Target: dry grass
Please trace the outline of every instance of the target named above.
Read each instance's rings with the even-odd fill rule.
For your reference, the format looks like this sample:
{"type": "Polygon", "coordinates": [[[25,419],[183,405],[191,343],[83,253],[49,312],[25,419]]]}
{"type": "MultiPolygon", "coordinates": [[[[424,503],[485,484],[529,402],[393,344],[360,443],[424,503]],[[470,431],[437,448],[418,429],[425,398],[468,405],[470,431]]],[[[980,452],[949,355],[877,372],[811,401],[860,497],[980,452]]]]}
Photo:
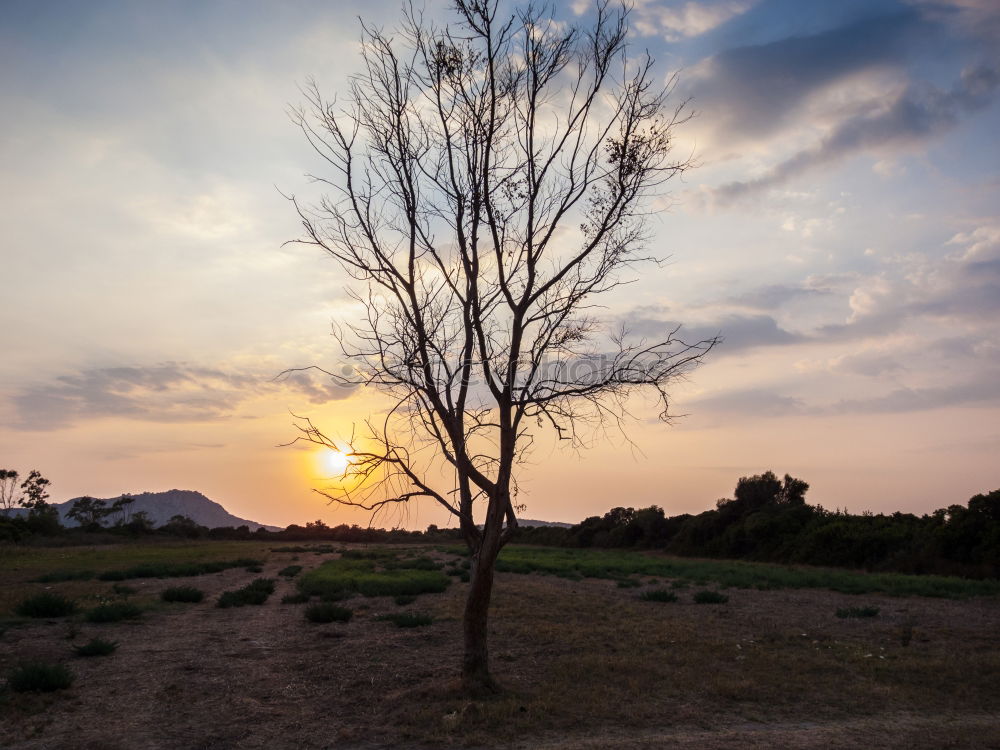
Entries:
{"type": "MultiPolygon", "coordinates": [[[[912,747],[981,747],[999,743],[1000,603],[994,597],[958,600],[865,596],[862,604],[880,607],[879,618],[837,619],[836,609],[859,604],[859,598],[833,592],[730,590],[726,606],[695,606],[687,590],[670,606],[638,600],[641,589],[621,589],[612,581],[501,574],[498,578],[491,629],[493,667],[506,692],[492,700],[468,701],[454,690],[465,584],[420,597],[420,608],[435,618],[432,625],[415,629],[393,629],[376,618],[399,610],[390,597],[359,599],[351,622],[317,625],[305,622],[299,609],[279,605],[280,596],[293,591],[292,581],[278,581],[278,595],[262,606],[240,610],[165,607],[147,614],[142,622],[101,625],[101,635],[122,643],[112,660],[79,660],[74,687],[52,698],[14,696],[0,713],[0,746],[17,748],[82,747],[216,748],[450,746],[575,748],[912,747]]],[[[0,640],[0,668],[22,658],[57,660],[66,656],[65,625],[32,621],[12,627],[0,640]]],[[[252,575],[235,570],[197,579],[209,598],[246,582],[252,575]]],[[[267,567],[288,565],[288,555],[274,554],[267,567]]]]}

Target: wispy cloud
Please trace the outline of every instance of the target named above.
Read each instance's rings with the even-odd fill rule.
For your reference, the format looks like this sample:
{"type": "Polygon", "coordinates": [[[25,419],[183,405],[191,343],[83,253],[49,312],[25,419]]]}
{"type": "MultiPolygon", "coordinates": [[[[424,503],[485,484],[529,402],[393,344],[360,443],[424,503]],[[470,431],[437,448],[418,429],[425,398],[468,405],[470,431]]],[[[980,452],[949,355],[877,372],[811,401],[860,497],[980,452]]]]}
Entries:
{"type": "Polygon", "coordinates": [[[728,183],[714,190],[712,196],[716,204],[727,205],[781,185],[813,169],[835,162],[860,151],[877,151],[907,147],[954,128],[964,116],[982,109],[990,103],[1000,81],[1000,75],[992,68],[981,66],[963,72],[959,81],[949,90],[945,91],[926,84],[911,85],[886,107],[872,102],[873,110],[855,115],[842,121],[816,146],[799,152],[779,163],[755,179],[728,183]]]}
{"type": "Polygon", "coordinates": [[[293,373],[280,381],[268,376],[176,363],[164,363],[152,366],[94,368],[60,376],[49,382],[31,385],[14,394],[11,399],[18,429],[45,431],[67,427],[84,420],[114,417],[153,422],[204,422],[232,417],[243,403],[263,393],[275,393],[283,390],[307,399],[310,403],[319,404],[346,398],[354,393],[353,389],[341,387],[309,371],[293,373]]]}

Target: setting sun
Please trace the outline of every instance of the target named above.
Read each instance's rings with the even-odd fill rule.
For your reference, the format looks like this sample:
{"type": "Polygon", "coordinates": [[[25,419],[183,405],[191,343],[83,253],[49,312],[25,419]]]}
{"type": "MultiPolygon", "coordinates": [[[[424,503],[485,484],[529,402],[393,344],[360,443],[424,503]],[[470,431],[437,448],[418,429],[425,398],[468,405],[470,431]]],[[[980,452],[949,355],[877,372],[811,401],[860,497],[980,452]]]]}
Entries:
{"type": "Polygon", "coordinates": [[[351,464],[351,460],[349,456],[340,450],[330,449],[323,454],[322,459],[323,466],[332,474],[338,476],[343,475],[351,464]]]}

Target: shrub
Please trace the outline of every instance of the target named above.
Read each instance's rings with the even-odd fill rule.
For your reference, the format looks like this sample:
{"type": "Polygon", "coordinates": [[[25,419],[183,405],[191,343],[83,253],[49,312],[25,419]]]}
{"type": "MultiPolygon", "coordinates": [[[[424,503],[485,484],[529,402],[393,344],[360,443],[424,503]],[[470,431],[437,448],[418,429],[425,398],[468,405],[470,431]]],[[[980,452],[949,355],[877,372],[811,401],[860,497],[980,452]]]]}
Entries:
{"type": "Polygon", "coordinates": [[[273,579],[259,578],[240,589],[236,590],[223,592],[218,601],[217,606],[221,608],[237,607],[249,605],[262,605],[274,591],[275,585],[273,579]]]}
{"type": "Polygon", "coordinates": [[[245,568],[246,572],[257,573],[261,573],[263,570],[262,566],[258,565],[250,565],[245,568]]]}
{"type": "Polygon", "coordinates": [[[414,595],[443,592],[451,582],[450,578],[441,571],[404,568],[377,570],[375,560],[363,557],[352,556],[326,562],[317,568],[304,573],[298,580],[298,587],[302,592],[320,596],[350,592],[356,592],[369,597],[381,596],[414,595]]]}
{"type": "Polygon", "coordinates": [[[391,622],[400,628],[412,628],[430,625],[433,621],[432,617],[426,614],[406,612],[381,615],[377,618],[378,620],[391,622]]]}
{"type": "Polygon", "coordinates": [[[280,570],[278,574],[285,577],[291,578],[296,576],[304,567],[300,565],[290,565],[280,570]]]}
{"type": "Polygon", "coordinates": [[[130,602],[121,601],[106,603],[98,606],[88,611],[85,616],[87,621],[93,623],[108,623],[137,618],[141,615],[142,611],[140,607],[130,602]]]}
{"type": "Polygon", "coordinates": [[[136,588],[120,583],[115,583],[112,587],[113,592],[120,596],[126,597],[134,594],[138,591],[136,588]]]}
{"type": "Polygon", "coordinates": [[[196,563],[143,563],[128,568],[105,571],[96,576],[99,580],[110,581],[119,581],[138,578],[154,578],[187,577],[221,572],[228,569],[241,567],[248,568],[261,566],[261,561],[251,558],[240,558],[230,561],[220,561],[196,563]]]}
{"type": "Polygon", "coordinates": [[[727,602],[729,597],[718,592],[709,590],[703,590],[695,593],[693,598],[695,603],[700,604],[723,604],[727,602]]]}
{"type": "Polygon", "coordinates": [[[195,603],[200,602],[204,599],[204,594],[200,589],[190,586],[182,586],[180,587],[173,587],[166,589],[161,592],[161,600],[168,602],[176,602],[195,603]]]}
{"type": "Polygon", "coordinates": [[[64,665],[35,661],[22,663],[8,673],[8,686],[16,692],[48,692],[69,688],[74,680],[74,674],[64,665]]]}
{"type": "Polygon", "coordinates": [[[470,581],[470,574],[467,570],[463,570],[460,576],[460,581],[466,583],[470,581]]]}
{"type": "Polygon", "coordinates": [[[643,592],[639,598],[644,601],[650,601],[672,603],[678,600],[678,595],[671,591],[663,589],[656,589],[643,592]]]}
{"type": "Polygon", "coordinates": [[[869,606],[863,607],[850,607],[837,609],[836,614],[837,618],[874,618],[879,614],[880,608],[869,606]]]}
{"type": "Polygon", "coordinates": [[[619,579],[617,582],[617,586],[620,588],[635,588],[641,586],[641,582],[635,579],[619,579]]]}
{"type": "Polygon", "coordinates": [[[404,606],[412,603],[416,600],[416,596],[412,595],[397,595],[394,599],[395,604],[399,606],[404,606]]]}
{"type": "Polygon", "coordinates": [[[111,655],[117,648],[119,643],[102,639],[98,637],[81,646],[74,646],[74,650],[77,655],[83,657],[111,655]]]}
{"type": "Polygon", "coordinates": [[[282,604],[296,604],[307,603],[310,599],[310,595],[299,592],[297,593],[284,595],[281,601],[282,604]]]}
{"type": "Polygon", "coordinates": [[[62,617],[73,614],[76,610],[76,603],[59,594],[48,592],[25,598],[16,608],[16,613],[22,616],[36,618],[62,617]]]}
{"type": "Polygon", "coordinates": [[[304,612],[306,619],[315,623],[348,622],[353,615],[352,610],[330,603],[323,602],[309,605],[304,612]]]}

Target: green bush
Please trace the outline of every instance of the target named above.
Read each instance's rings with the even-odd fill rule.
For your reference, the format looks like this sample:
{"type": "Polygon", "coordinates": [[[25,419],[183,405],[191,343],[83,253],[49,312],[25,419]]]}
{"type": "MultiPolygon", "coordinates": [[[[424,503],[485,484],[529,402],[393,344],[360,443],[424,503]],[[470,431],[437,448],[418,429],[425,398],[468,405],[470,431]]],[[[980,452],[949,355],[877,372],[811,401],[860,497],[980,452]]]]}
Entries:
{"type": "Polygon", "coordinates": [[[278,574],[285,577],[290,578],[294,577],[303,570],[303,566],[299,565],[290,565],[280,570],[278,574]]]}
{"type": "Polygon", "coordinates": [[[619,579],[617,582],[617,586],[620,588],[634,588],[638,587],[642,585],[640,581],[635,579],[628,578],[624,579],[619,579]]]}
{"type": "Polygon", "coordinates": [[[39,661],[21,663],[7,674],[8,687],[15,692],[49,692],[69,688],[74,680],[74,674],[63,664],[51,664],[39,661]]]}
{"type": "Polygon", "coordinates": [[[416,596],[412,595],[397,595],[394,599],[395,604],[399,606],[405,606],[412,603],[416,600],[416,596]]]}
{"type": "Polygon", "coordinates": [[[130,602],[121,601],[106,603],[98,606],[90,610],[86,613],[85,618],[88,622],[95,623],[108,623],[137,618],[141,615],[142,611],[140,607],[130,602]]]}
{"type": "Polygon", "coordinates": [[[295,593],[284,595],[280,603],[285,604],[296,604],[307,603],[310,599],[310,595],[299,592],[295,593]]]}
{"type": "Polygon", "coordinates": [[[678,595],[671,591],[663,589],[654,589],[642,593],[639,598],[644,601],[666,602],[667,603],[676,602],[678,599],[678,595]]]}
{"type": "Polygon", "coordinates": [[[188,577],[221,572],[228,569],[243,567],[260,567],[261,561],[251,558],[240,558],[230,561],[220,561],[196,563],[145,563],[132,566],[128,568],[105,571],[97,576],[99,580],[110,581],[120,581],[138,578],[155,578],[188,577]]]}
{"type": "Polygon", "coordinates": [[[161,592],[161,600],[168,602],[198,603],[202,601],[204,597],[204,593],[199,589],[191,586],[183,586],[179,587],[173,587],[166,589],[161,592]]]}
{"type": "Polygon", "coordinates": [[[444,592],[452,580],[440,570],[397,568],[378,570],[374,559],[351,556],[325,562],[317,568],[301,575],[298,580],[298,587],[304,593],[321,596],[356,592],[368,597],[383,596],[412,595],[444,592]]]}
{"type": "Polygon", "coordinates": [[[330,603],[322,602],[310,605],[304,611],[306,619],[315,623],[347,622],[352,618],[353,614],[352,610],[330,603]]]}
{"type": "Polygon", "coordinates": [[[217,606],[221,608],[239,607],[249,605],[262,605],[274,591],[275,585],[273,579],[259,578],[240,589],[236,590],[223,592],[218,601],[217,606]]]}
{"type": "Polygon", "coordinates": [[[693,599],[696,604],[723,604],[727,602],[729,597],[718,592],[709,590],[703,590],[695,593],[693,599]]]}
{"type": "Polygon", "coordinates": [[[261,573],[263,570],[263,566],[254,564],[256,565],[250,565],[245,567],[245,571],[253,573],[261,573]]]}
{"type": "Polygon", "coordinates": [[[100,656],[109,655],[117,649],[119,643],[106,640],[97,637],[83,645],[73,647],[76,655],[83,657],[100,656]]]}
{"type": "Polygon", "coordinates": [[[135,594],[139,591],[135,588],[121,583],[115,583],[112,587],[112,591],[117,595],[125,597],[135,594]]]}
{"type": "Polygon", "coordinates": [[[375,619],[391,622],[400,628],[412,628],[426,626],[433,623],[433,618],[428,615],[420,613],[403,612],[381,615],[375,619]]]}
{"type": "Polygon", "coordinates": [[[880,608],[869,606],[863,607],[855,607],[841,608],[837,609],[836,614],[837,618],[874,618],[879,614],[880,608]]]}
{"type": "Polygon", "coordinates": [[[78,607],[75,602],[59,594],[47,592],[26,598],[18,604],[15,610],[18,615],[33,618],[40,618],[61,617],[73,614],[78,607]]]}

